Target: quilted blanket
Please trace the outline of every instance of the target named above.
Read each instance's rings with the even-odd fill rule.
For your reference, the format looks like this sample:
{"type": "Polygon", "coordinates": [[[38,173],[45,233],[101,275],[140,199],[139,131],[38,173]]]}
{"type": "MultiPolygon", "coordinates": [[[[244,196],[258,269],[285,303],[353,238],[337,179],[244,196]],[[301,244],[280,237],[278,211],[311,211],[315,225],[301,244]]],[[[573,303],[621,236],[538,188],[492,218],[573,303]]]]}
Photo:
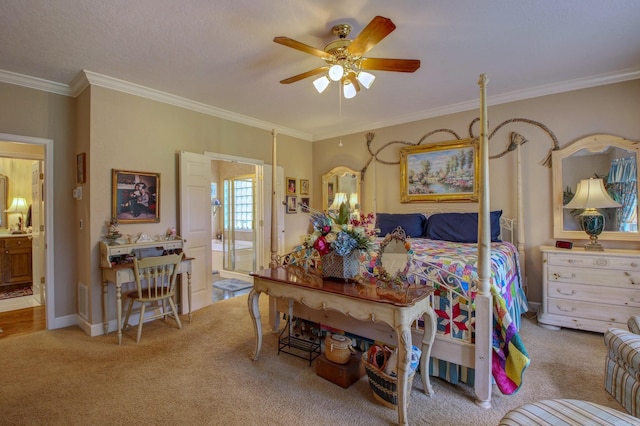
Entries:
{"type": "MultiPolygon", "coordinates": [[[[425,239],[412,239],[411,247],[414,252],[409,280],[422,284],[435,285],[436,289],[433,295],[433,306],[437,316],[437,325],[438,333],[471,342],[475,340],[473,301],[478,289],[469,284],[478,282],[477,267],[477,245],[425,239]],[[460,278],[455,280],[449,280],[449,274],[460,278]],[[441,281],[443,285],[433,284],[441,281]]],[[[520,326],[520,317],[528,308],[522,287],[518,253],[514,245],[507,242],[491,243],[491,273],[490,282],[494,305],[493,320],[493,374],[495,382],[503,394],[512,394],[518,390],[522,382],[522,375],[529,364],[528,354],[518,333],[520,326]]],[[[474,379],[474,371],[442,360],[433,359],[430,364],[430,373],[453,383],[464,382],[472,386],[474,379]]]]}
{"type": "Polygon", "coordinates": [[[529,366],[530,362],[529,356],[507,309],[504,299],[499,295],[494,285],[491,290],[493,296],[494,310],[493,348],[492,361],[492,375],[498,387],[503,394],[510,395],[516,392],[520,388],[525,369],[529,366]]]}

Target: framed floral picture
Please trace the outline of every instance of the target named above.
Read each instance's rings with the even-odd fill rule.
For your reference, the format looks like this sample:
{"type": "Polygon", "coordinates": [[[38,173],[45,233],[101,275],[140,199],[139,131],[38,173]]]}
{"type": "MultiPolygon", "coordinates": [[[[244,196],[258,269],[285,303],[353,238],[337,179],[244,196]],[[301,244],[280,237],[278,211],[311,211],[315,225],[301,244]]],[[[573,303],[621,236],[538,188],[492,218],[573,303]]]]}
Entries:
{"type": "Polygon", "coordinates": [[[133,223],[156,222],[160,222],[160,174],[143,172],[118,170],[112,169],[112,217],[116,218],[119,223],[133,223]]]}
{"type": "Polygon", "coordinates": [[[415,202],[478,201],[479,176],[478,147],[478,139],[466,139],[439,143],[402,148],[400,152],[401,202],[406,203],[415,202]]]}

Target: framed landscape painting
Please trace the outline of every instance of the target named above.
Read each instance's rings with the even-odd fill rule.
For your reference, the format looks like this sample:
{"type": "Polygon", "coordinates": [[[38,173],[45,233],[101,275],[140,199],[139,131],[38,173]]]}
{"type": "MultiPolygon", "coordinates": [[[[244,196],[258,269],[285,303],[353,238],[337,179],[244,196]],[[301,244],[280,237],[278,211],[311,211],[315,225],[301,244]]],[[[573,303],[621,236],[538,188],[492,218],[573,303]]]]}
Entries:
{"type": "Polygon", "coordinates": [[[401,198],[401,203],[420,202],[466,201],[477,202],[479,182],[478,139],[466,139],[439,143],[402,148],[400,152],[401,198]]]}
{"type": "Polygon", "coordinates": [[[133,223],[156,222],[160,221],[160,173],[152,173],[120,170],[112,169],[112,217],[117,218],[119,223],[133,223]]]}

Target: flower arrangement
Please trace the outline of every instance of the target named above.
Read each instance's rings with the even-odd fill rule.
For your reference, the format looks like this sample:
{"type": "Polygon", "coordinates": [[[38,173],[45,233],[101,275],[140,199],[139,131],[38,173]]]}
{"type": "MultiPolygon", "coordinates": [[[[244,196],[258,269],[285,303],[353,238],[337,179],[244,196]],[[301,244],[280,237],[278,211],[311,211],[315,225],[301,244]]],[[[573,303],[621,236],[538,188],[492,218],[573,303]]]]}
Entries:
{"type": "Polygon", "coordinates": [[[373,247],[373,243],[376,232],[374,228],[375,218],[373,213],[366,214],[362,213],[351,213],[347,203],[343,203],[335,214],[316,211],[306,207],[311,213],[310,222],[313,227],[313,232],[305,237],[304,245],[308,248],[312,247],[322,256],[334,252],[341,256],[346,256],[354,250],[370,251],[373,247]]]}

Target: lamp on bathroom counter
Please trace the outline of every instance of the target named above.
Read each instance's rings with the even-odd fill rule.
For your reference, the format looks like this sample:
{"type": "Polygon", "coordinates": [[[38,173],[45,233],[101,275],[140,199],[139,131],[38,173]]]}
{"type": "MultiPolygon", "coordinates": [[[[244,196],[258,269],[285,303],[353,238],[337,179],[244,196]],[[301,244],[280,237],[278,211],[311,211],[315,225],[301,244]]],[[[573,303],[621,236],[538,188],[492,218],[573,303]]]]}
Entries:
{"type": "Polygon", "coordinates": [[[24,229],[24,213],[26,213],[28,209],[28,206],[25,198],[18,196],[19,197],[14,197],[9,208],[5,212],[7,213],[20,214],[18,225],[18,229],[11,232],[13,234],[22,234],[26,233],[24,229]]]}
{"type": "Polygon", "coordinates": [[[612,199],[607,192],[602,179],[589,178],[581,180],[578,184],[575,195],[571,201],[564,206],[564,208],[573,209],[585,209],[579,216],[582,228],[589,236],[590,242],[585,245],[585,250],[598,251],[603,251],[603,246],[597,242],[598,236],[604,230],[605,222],[605,217],[596,209],[603,208],[614,208],[621,207],[621,204],[612,199]]]}

